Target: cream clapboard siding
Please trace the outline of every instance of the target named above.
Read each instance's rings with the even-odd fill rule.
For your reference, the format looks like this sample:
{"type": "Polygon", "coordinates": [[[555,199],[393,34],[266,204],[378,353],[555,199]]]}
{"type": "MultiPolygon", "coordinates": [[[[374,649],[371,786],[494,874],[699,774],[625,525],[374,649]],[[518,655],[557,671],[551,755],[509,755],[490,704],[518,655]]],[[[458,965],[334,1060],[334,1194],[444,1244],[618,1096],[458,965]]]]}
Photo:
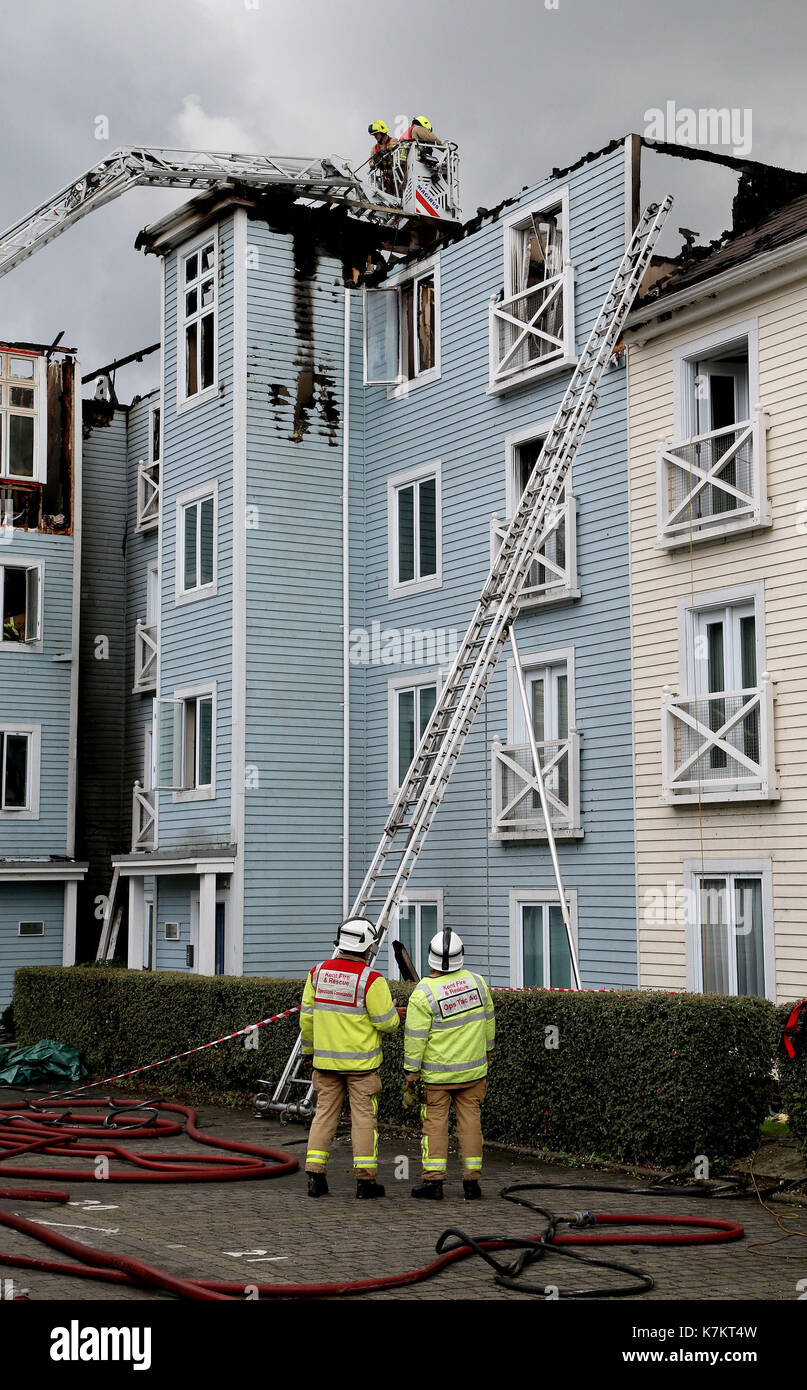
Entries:
{"type": "Polygon", "coordinates": [[[710,300],[704,315],[629,351],[631,572],[638,903],[639,983],[644,987],[686,988],[685,925],[648,921],[648,894],[672,882],[683,889],[685,859],[772,859],[776,994],[783,1002],[807,995],[807,846],[804,827],[807,816],[807,655],[804,638],[807,605],[807,265],[802,278],[784,288],[766,290],[763,279],[742,303],[722,308],[720,298],[710,300]],[[765,665],[775,684],[775,756],[781,800],[773,803],[729,803],[703,806],[701,835],[698,806],[661,806],[661,693],[665,683],[679,690],[678,599],[691,593],[763,581],[765,665]],[[668,552],[656,548],[656,447],[659,436],[674,440],[673,351],[693,340],[753,318],[758,322],[759,402],[768,415],[767,466],[773,525],[765,530],[694,546],[691,567],[689,548],[668,552]]]}

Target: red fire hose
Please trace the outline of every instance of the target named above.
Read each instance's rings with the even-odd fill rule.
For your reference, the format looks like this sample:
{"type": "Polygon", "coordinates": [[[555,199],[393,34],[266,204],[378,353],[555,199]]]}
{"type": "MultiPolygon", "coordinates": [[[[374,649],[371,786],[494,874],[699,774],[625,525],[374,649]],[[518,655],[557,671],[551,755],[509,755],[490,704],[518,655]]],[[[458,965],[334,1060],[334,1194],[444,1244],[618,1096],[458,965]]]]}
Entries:
{"type": "MultiPolygon", "coordinates": [[[[134,1170],[109,1167],[107,1182],[172,1182],[225,1181],[280,1177],[300,1167],[294,1155],[245,1142],[214,1138],[198,1128],[194,1110],[181,1104],[156,1101],[139,1106],[110,1099],[51,1103],[45,1112],[22,1101],[0,1104],[0,1172],[10,1176],[41,1180],[97,1181],[97,1169],[6,1165],[4,1159],[28,1155],[109,1157],[133,1165],[134,1170]],[[128,1139],[167,1138],[183,1131],[177,1120],[162,1118],[167,1111],[185,1117],[185,1132],[196,1142],[227,1151],[233,1157],[160,1153],[149,1157],[105,1138],[103,1133],[123,1129],[128,1139]],[[69,1122],[72,1109],[107,1106],[107,1114],[82,1114],[80,1126],[69,1122]],[[144,1108],[153,1113],[144,1119],[144,1108]]],[[[556,1232],[563,1218],[553,1218],[543,1237],[527,1239],[467,1238],[460,1232],[446,1232],[438,1243],[438,1257],[420,1268],[371,1279],[311,1284],[252,1284],[262,1298],[293,1298],[343,1296],[401,1287],[428,1279],[454,1263],[484,1252],[520,1249],[523,1262],[555,1247],[602,1245],[690,1245],[734,1241],[744,1236],[743,1227],[734,1221],[686,1216],[613,1213],[590,1216],[585,1224],[603,1226],[674,1226],[685,1230],[658,1232],[556,1232]],[[451,1249],[444,1248],[449,1233],[459,1240],[451,1249]]],[[[193,1300],[244,1299],[244,1282],[179,1278],[137,1259],[96,1249],[0,1208],[0,1223],[72,1257],[70,1262],[42,1259],[0,1251],[0,1264],[132,1286],[145,1286],[193,1300]]],[[[67,1191],[3,1188],[0,1197],[16,1201],[68,1202],[67,1191]]],[[[608,1292],[627,1293],[652,1288],[653,1280],[638,1270],[605,1264],[641,1278],[641,1284],[608,1292]]]]}

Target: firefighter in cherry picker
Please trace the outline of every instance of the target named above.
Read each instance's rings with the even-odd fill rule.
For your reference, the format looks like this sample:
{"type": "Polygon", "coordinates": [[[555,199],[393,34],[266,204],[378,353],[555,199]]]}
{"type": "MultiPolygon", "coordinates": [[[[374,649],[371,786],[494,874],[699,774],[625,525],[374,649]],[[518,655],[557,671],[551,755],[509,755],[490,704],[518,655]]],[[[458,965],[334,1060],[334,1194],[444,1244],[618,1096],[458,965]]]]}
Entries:
{"type": "Polygon", "coordinates": [[[346,1091],[350,1101],[354,1174],[357,1180],[356,1198],[383,1198],[385,1189],[377,1181],[378,1151],[377,1108],[381,1089],[382,1035],[398,1028],[404,1011],[394,1005],[387,981],[368,963],[377,936],[372,922],[362,918],[347,919],[339,929],[335,956],[313,967],[306,980],[301,1007],[300,1022],[303,1056],[313,1061],[313,1084],[317,1099],[315,1115],[309,1133],[306,1161],[309,1196],[318,1198],[328,1193],[326,1173],[332,1139],[336,1131],[346,1091]]]}
{"type": "Polygon", "coordinates": [[[385,192],[391,193],[395,192],[392,153],[399,146],[399,141],[390,135],[389,128],[383,120],[377,119],[370,123],[367,130],[374,138],[374,143],[369,160],[369,167],[376,181],[380,183],[385,192]]]}
{"type": "Polygon", "coordinates": [[[421,1185],[411,1188],[413,1198],[442,1200],[447,1163],[449,1110],[454,1101],[465,1200],[481,1198],[482,1138],[480,1106],[486,1092],[486,1078],[495,1038],[494,1007],[490,990],[483,977],[465,968],[462,938],[448,928],[431,939],[428,957],[430,976],[422,978],[410,995],[405,1022],[404,1065],[407,1086],[414,1086],[421,1077],[425,1099],[421,1105],[423,1178],[421,1185]]]}

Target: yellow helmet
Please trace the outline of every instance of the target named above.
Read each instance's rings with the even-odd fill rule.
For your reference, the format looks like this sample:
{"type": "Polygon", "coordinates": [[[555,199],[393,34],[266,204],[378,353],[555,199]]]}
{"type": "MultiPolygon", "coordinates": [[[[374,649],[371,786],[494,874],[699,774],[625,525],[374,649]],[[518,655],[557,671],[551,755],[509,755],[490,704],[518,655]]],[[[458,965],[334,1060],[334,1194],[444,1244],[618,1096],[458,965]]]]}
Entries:
{"type": "Polygon", "coordinates": [[[383,120],[373,120],[368,127],[368,133],[376,135],[381,134],[389,134],[388,126],[386,124],[383,120]]]}
{"type": "Polygon", "coordinates": [[[427,117],[420,115],[413,118],[413,124],[419,125],[430,131],[433,129],[431,123],[427,117]]]}

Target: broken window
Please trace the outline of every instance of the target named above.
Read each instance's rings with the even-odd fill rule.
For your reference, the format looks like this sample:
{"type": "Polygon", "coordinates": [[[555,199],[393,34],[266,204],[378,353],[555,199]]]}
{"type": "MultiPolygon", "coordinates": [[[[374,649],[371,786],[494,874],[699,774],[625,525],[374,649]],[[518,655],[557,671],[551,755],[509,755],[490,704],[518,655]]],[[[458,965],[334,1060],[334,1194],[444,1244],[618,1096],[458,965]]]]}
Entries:
{"type": "Polygon", "coordinates": [[[438,331],[437,278],[433,267],[411,276],[393,289],[384,288],[365,290],[364,306],[365,384],[384,384],[393,385],[402,381],[414,381],[436,370],[438,363],[437,337],[438,331]]]}
{"type": "Polygon", "coordinates": [[[566,194],[561,190],[556,199],[545,206],[538,204],[518,211],[506,219],[504,231],[504,286],[490,306],[490,385],[493,389],[524,379],[547,367],[571,361],[574,351],[573,308],[573,280],[568,258],[568,219],[566,194]]]}
{"type": "Polygon", "coordinates": [[[8,730],[0,730],[0,811],[11,812],[27,810],[30,806],[30,751],[31,733],[8,730]]]}
{"type": "Polygon", "coordinates": [[[40,364],[44,359],[28,354],[0,351],[0,476],[28,481],[44,481],[44,431],[40,432],[39,411],[44,399],[40,364]]]}
{"type": "Polygon", "coordinates": [[[41,571],[39,566],[5,564],[0,566],[0,641],[3,645],[31,643],[38,641],[40,634],[40,603],[41,571]]]}
{"type": "Polygon", "coordinates": [[[183,257],[181,263],[181,294],[183,298],[184,383],[184,399],[189,400],[216,385],[216,241],[214,237],[183,257]]]}

